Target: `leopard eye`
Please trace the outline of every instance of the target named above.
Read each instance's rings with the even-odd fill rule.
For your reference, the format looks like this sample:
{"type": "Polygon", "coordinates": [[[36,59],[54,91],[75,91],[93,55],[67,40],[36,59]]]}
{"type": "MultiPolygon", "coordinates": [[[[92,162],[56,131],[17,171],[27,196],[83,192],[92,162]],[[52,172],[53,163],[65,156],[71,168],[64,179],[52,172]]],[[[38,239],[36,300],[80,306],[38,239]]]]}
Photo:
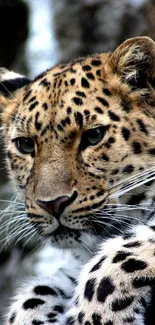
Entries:
{"type": "Polygon", "coordinates": [[[106,127],[104,126],[101,126],[85,131],[83,134],[81,142],[81,148],[83,151],[86,147],[90,146],[94,146],[100,142],[103,138],[106,132],[106,127]]]}
{"type": "Polygon", "coordinates": [[[14,142],[17,149],[17,150],[23,154],[32,154],[34,151],[34,140],[32,138],[20,137],[21,138],[17,138],[12,141],[14,142]]]}

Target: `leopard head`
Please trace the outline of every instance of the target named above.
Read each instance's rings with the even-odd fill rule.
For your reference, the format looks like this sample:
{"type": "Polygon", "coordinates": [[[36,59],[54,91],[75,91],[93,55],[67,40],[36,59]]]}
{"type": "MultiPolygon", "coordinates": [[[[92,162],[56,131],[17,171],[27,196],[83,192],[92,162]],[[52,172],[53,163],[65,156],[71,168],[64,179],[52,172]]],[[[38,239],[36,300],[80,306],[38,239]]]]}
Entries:
{"type": "MultiPolygon", "coordinates": [[[[121,45],[112,53],[105,53],[76,60],[64,65],[59,65],[43,73],[32,81],[24,77],[2,68],[0,72],[0,100],[2,131],[5,144],[9,175],[16,187],[17,193],[24,200],[26,213],[30,221],[43,236],[50,238],[53,244],[64,247],[83,245],[87,241],[92,248],[98,238],[105,235],[107,229],[113,230],[113,213],[106,212],[109,206],[118,202],[118,193],[122,196],[119,201],[126,204],[133,204],[152,199],[152,187],[142,185],[146,179],[152,180],[152,169],[155,157],[155,93],[154,89],[155,65],[155,43],[147,37],[139,37],[128,40],[121,45]],[[124,194],[131,189],[133,191],[124,194]]],[[[154,187],[154,183],[148,185],[154,187]]]]}

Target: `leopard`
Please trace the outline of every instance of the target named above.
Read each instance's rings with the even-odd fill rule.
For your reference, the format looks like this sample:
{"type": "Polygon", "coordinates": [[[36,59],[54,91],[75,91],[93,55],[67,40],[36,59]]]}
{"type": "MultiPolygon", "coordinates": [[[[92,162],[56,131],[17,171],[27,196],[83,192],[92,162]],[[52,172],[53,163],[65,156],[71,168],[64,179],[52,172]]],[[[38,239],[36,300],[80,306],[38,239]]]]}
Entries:
{"type": "Polygon", "coordinates": [[[39,234],[41,239],[47,239],[51,245],[62,252],[59,265],[55,265],[51,257],[52,277],[38,277],[29,279],[19,289],[6,316],[5,324],[24,325],[101,325],[153,325],[155,320],[155,214],[154,209],[155,169],[154,165],[155,151],[155,42],[144,35],[126,40],[112,52],[102,53],[82,58],[63,64],[59,64],[39,75],[33,80],[4,68],[0,68],[0,102],[2,135],[4,142],[8,172],[17,194],[24,203],[26,218],[39,234]]]}

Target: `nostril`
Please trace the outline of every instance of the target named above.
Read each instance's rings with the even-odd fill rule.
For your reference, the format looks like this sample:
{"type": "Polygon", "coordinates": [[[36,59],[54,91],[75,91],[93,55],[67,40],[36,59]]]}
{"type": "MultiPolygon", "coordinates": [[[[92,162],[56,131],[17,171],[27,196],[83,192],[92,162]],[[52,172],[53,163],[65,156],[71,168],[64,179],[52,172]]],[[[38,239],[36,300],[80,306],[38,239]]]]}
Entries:
{"type": "Polygon", "coordinates": [[[65,207],[66,207],[72,203],[76,198],[77,197],[77,193],[75,191],[71,197],[67,196],[63,196],[59,197],[54,200],[47,201],[41,200],[36,200],[36,204],[51,214],[52,214],[56,217],[60,217],[61,213],[64,211],[65,207]]]}

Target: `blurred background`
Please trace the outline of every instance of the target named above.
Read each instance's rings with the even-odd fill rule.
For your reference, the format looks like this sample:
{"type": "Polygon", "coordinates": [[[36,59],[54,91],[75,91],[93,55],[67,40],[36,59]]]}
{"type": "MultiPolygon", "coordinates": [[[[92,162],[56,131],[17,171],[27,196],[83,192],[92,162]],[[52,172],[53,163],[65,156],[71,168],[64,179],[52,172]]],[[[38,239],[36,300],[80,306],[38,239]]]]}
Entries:
{"type": "MultiPolygon", "coordinates": [[[[60,62],[64,62],[77,57],[87,55],[92,53],[112,50],[126,39],[130,37],[141,35],[146,35],[155,39],[155,0],[64,0],[0,0],[0,66],[8,68],[32,78],[46,69],[60,62]]],[[[12,188],[8,182],[5,170],[5,164],[3,150],[3,144],[1,140],[0,149],[0,255],[0,324],[2,324],[1,317],[4,312],[5,308],[9,303],[9,299],[14,289],[25,276],[35,274],[35,270],[34,266],[39,256],[36,252],[39,242],[38,240],[31,240],[30,235],[25,230],[25,236],[20,223],[12,222],[15,214],[14,211],[16,203],[12,188]],[[20,232],[20,236],[16,237],[16,227],[20,232]],[[10,204],[10,208],[6,207],[10,204]]],[[[18,209],[19,217],[22,221],[22,206],[19,205],[18,209]]]]}

